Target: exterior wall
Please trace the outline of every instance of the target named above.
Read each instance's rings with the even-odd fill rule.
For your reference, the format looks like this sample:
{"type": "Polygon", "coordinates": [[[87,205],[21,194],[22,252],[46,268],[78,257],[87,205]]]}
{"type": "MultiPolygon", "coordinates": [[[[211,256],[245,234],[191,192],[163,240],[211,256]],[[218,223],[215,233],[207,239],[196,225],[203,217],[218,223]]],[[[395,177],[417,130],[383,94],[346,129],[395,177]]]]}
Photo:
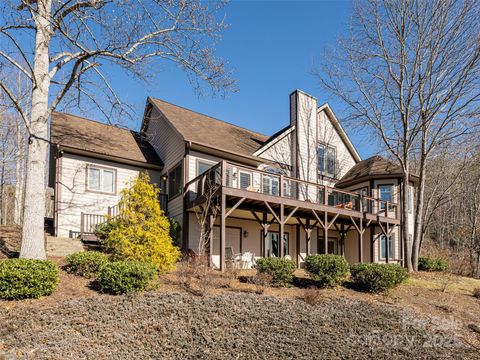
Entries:
{"type": "Polygon", "coordinates": [[[292,144],[293,132],[289,132],[288,134],[281,137],[278,141],[274,142],[271,146],[267,148],[262,152],[257,154],[261,158],[273,161],[281,165],[285,165],[291,168],[292,164],[292,144]]]}
{"type": "Polygon", "coordinates": [[[356,162],[337,131],[333,125],[332,121],[324,110],[323,110],[318,113],[318,142],[334,147],[336,150],[336,157],[337,161],[335,170],[337,179],[342,178],[346,173],[349,170],[356,164],[356,162]]]}
{"type": "MultiPolygon", "coordinates": [[[[108,206],[114,206],[120,201],[120,191],[128,186],[129,182],[145,169],[138,167],[111,162],[78,155],[64,153],[61,159],[61,170],[59,174],[57,190],[57,202],[58,206],[57,221],[57,236],[64,237],[68,237],[70,231],[80,231],[81,212],[102,215],[106,214],[108,206]],[[87,165],[95,165],[110,168],[116,170],[116,194],[106,194],[87,191],[86,186],[87,175],[86,173],[87,165]]],[[[158,184],[160,177],[159,171],[148,170],[150,177],[153,182],[158,184]]]]}
{"type": "MultiPolygon", "coordinates": [[[[161,175],[166,174],[175,167],[178,163],[184,159],[185,153],[185,143],[182,138],[172,126],[168,122],[162,113],[154,106],[150,115],[150,121],[146,133],[146,137],[157,153],[164,164],[164,168],[161,175]]],[[[178,196],[172,199],[169,199],[168,209],[169,216],[174,217],[181,225],[183,221],[183,200],[182,196],[178,196]]],[[[167,193],[166,184],[162,184],[162,185],[167,193]]],[[[184,174],[187,171],[184,163],[184,174]]],[[[185,182],[185,175],[184,177],[184,184],[185,182]]]]}

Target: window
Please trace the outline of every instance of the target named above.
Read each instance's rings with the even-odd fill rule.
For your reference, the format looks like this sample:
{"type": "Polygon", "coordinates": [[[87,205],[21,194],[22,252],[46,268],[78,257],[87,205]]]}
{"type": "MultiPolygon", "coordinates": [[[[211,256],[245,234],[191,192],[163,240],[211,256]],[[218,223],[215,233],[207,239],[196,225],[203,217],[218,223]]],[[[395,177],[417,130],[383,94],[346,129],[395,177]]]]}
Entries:
{"type": "Polygon", "coordinates": [[[169,184],[168,189],[169,200],[176,196],[182,193],[182,165],[181,163],[174,168],[174,169],[169,172],[168,179],[169,184]]]}
{"type": "Polygon", "coordinates": [[[279,195],[279,181],[277,177],[270,176],[266,175],[268,176],[263,176],[262,183],[263,193],[276,196],[279,195]]]}
{"type": "Polygon", "coordinates": [[[239,171],[239,188],[242,189],[248,189],[251,185],[252,174],[247,172],[239,171]]]}
{"type": "MultiPolygon", "coordinates": [[[[380,259],[386,259],[386,237],[385,235],[381,235],[380,242],[380,259]]],[[[394,258],[394,239],[392,234],[388,238],[389,244],[388,242],[389,252],[389,259],[393,260],[394,258]]]]}
{"type": "Polygon", "coordinates": [[[324,175],[331,177],[335,177],[336,163],[336,152],[335,148],[324,144],[318,144],[318,170],[319,174],[324,175]]]}
{"type": "MultiPolygon", "coordinates": [[[[278,257],[280,257],[279,238],[279,233],[277,232],[268,232],[266,242],[266,256],[269,257],[273,256],[278,257]]],[[[288,243],[289,245],[289,238],[288,233],[284,233],[283,244],[283,251],[284,255],[288,255],[289,254],[288,250],[289,248],[288,243]]]]}
{"type": "MultiPolygon", "coordinates": [[[[382,200],[390,202],[392,202],[392,186],[390,185],[380,185],[378,186],[379,194],[379,199],[382,200]]],[[[384,210],[385,208],[385,203],[381,202],[380,205],[380,210],[384,210]]]]}
{"type": "Polygon", "coordinates": [[[213,163],[202,161],[198,160],[200,161],[197,161],[197,176],[201,175],[213,166],[213,163]]]}
{"type": "Polygon", "coordinates": [[[116,171],[113,169],[101,168],[103,167],[87,166],[87,175],[88,179],[87,184],[87,190],[114,194],[116,189],[115,185],[116,183],[116,171]]]}

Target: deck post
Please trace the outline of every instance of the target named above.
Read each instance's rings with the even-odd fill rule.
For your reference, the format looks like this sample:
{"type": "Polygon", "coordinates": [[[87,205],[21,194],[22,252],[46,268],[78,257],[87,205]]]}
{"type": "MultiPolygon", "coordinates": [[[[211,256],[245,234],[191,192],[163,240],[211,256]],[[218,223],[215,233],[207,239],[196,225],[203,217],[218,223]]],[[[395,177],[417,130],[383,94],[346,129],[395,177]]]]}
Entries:
{"type": "Polygon", "coordinates": [[[344,224],[342,224],[340,225],[341,243],[341,256],[344,257],[345,257],[345,253],[346,239],[346,233],[344,224]]]}
{"type": "Polygon", "coordinates": [[[282,258],[285,256],[284,252],[284,228],[285,224],[284,213],[284,205],[282,202],[280,205],[280,215],[279,234],[279,257],[282,258]]]}
{"type": "Polygon", "coordinates": [[[305,231],[306,233],[306,250],[307,256],[311,254],[311,232],[312,230],[310,224],[310,219],[306,219],[305,231]]]}
{"type": "Polygon", "coordinates": [[[328,212],[325,211],[324,214],[324,254],[328,254],[328,216],[328,212]]]}
{"type": "Polygon", "coordinates": [[[297,268],[300,268],[300,258],[299,260],[300,254],[300,225],[296,224],[298,225],[295,225],[296,235],[295,234],[296,242],[296,247],[295,255],[297,268]]]}
{"type": "Polygon", "coordinates": [[[364,219],[360,218],[359,225],[358,239],[359,243],[359,263],[363,263],[363,232],[364,234],[363,225],[363,220],[364,219]]]}
{"type": "Polygon", "coordinates": [[[386,234],[384,234],[386,243],[386,257],[385,257],[387,265],[389,262],[389,235],[389,225],[390,224],[386,223],[386,234]]]}
{"type": "Polygon", "coordinates": [[[268,228],[269,226],[266,212],[263,212],[262,229],[262,235],[263,253],[263,257],[267,257],[267,247],[266,245],[268,233],[268,228]]]}
{"type": "Polygon", "coordinates": [[[222,192],[220,196],[221,196],[220,212],[221,213],[220,220],[220,269],[222,272],[225,271],[225,255],[226,233],[226,195],[222,192]]]}
{"type": "Polygon", "coordinates": [[[209,267],[212,267],[213,245],[213,239],[214,233],[213,235],[214,227],[214,223],[215,219],[212,213],[209,216],[209,225],[208,244],[208,248],[209,254],[208,259],[209,267]]]}

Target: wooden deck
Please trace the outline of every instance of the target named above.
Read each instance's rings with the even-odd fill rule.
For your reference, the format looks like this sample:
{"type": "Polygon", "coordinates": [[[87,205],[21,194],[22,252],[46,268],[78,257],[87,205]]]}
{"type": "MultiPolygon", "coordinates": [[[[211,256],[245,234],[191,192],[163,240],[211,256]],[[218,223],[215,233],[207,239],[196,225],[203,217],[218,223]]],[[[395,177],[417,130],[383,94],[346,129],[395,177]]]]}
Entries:
{"type": "MultiPolygon", "coordinates": [[[[362,244],[364,231],[371,225],[377,225],[385,235],[390,235],[394,228],[400,224],[400,212],[397,204],[347,191],[243,166],[238,164],[222,161],[201,175],[186,184],[184,194],[186,211],[207,205],[218,207],[212,213],[220,218],[220,268],[225,269],[225,235],[226,219],[236,210],[248,210],[261,226],[265,237],[273,221],[279,224],[281,239],[283,235],[285,225],[295,223],[301,225],[307,236],[307,247],[309,247],[311,230],[317,226],[324,230],[324,239],[328,238],[328,230],[337,225],[353,227],[358,233],[358,242],[362,244]],[[268,220],[269,215],[273,220],[268,220]]],[[[359,246],[359,258],[363,260],[363,246],[359,246]]],[[[216,219],[212,216],[210,227],[216,219]]],[[[327,241],[323,251],[327,252],[327,241]]],[[[280,248],[283,256],[283,247],[280,248]]]]}

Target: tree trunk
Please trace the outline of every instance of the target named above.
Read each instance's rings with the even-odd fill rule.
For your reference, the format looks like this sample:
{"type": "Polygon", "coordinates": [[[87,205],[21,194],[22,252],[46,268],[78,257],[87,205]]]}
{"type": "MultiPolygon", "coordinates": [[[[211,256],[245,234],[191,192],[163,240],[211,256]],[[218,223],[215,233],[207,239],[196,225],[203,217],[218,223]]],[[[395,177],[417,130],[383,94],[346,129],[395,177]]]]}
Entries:
{"type": "Polygon", "coordinates": [[[22,232],[22,242],[20,254],[21,258],[45,259],[44,234],[45,196],[46,165],[48,150],[47,138],[48,134],[48,121],[49,113],[48,102],[50,81],[49,74],[49,46],[51,35],[49,17],[51,10],[51,0],[38,1],[38,12],[35,18],[36,29],[33,72],[34,82],[32,92],[32,100],[26,171],[25,202],[24,207],[24,224],[22,232]]]}
{"type": "Polygon", "coordinates": [[[409,172],[409,166],[407,161],[406,165],[403,170],[403,186],[401,186],[401,209],[402,219],[401,223],[402,229],[402,235],[404,247],[404,257],[405,259],[404,264],[407,268],[409,272],[413,271],[412,260],[412,244],[410,240],[409,234],[408,209],[408,196],[407,192],[408,188],[409,172]]]}
{"type": "Polygon", "coordinates": [[[421,238],[422,234],[423,222],[424,200],[426,175],[425,164],[425,160],[421,158],[419,186],[417,190],[416,203],[415,214],[414,237],[412,249],[412,262],[414,270],[417,271],[418,269],[418,261],[420,250],[421,238]]]}

